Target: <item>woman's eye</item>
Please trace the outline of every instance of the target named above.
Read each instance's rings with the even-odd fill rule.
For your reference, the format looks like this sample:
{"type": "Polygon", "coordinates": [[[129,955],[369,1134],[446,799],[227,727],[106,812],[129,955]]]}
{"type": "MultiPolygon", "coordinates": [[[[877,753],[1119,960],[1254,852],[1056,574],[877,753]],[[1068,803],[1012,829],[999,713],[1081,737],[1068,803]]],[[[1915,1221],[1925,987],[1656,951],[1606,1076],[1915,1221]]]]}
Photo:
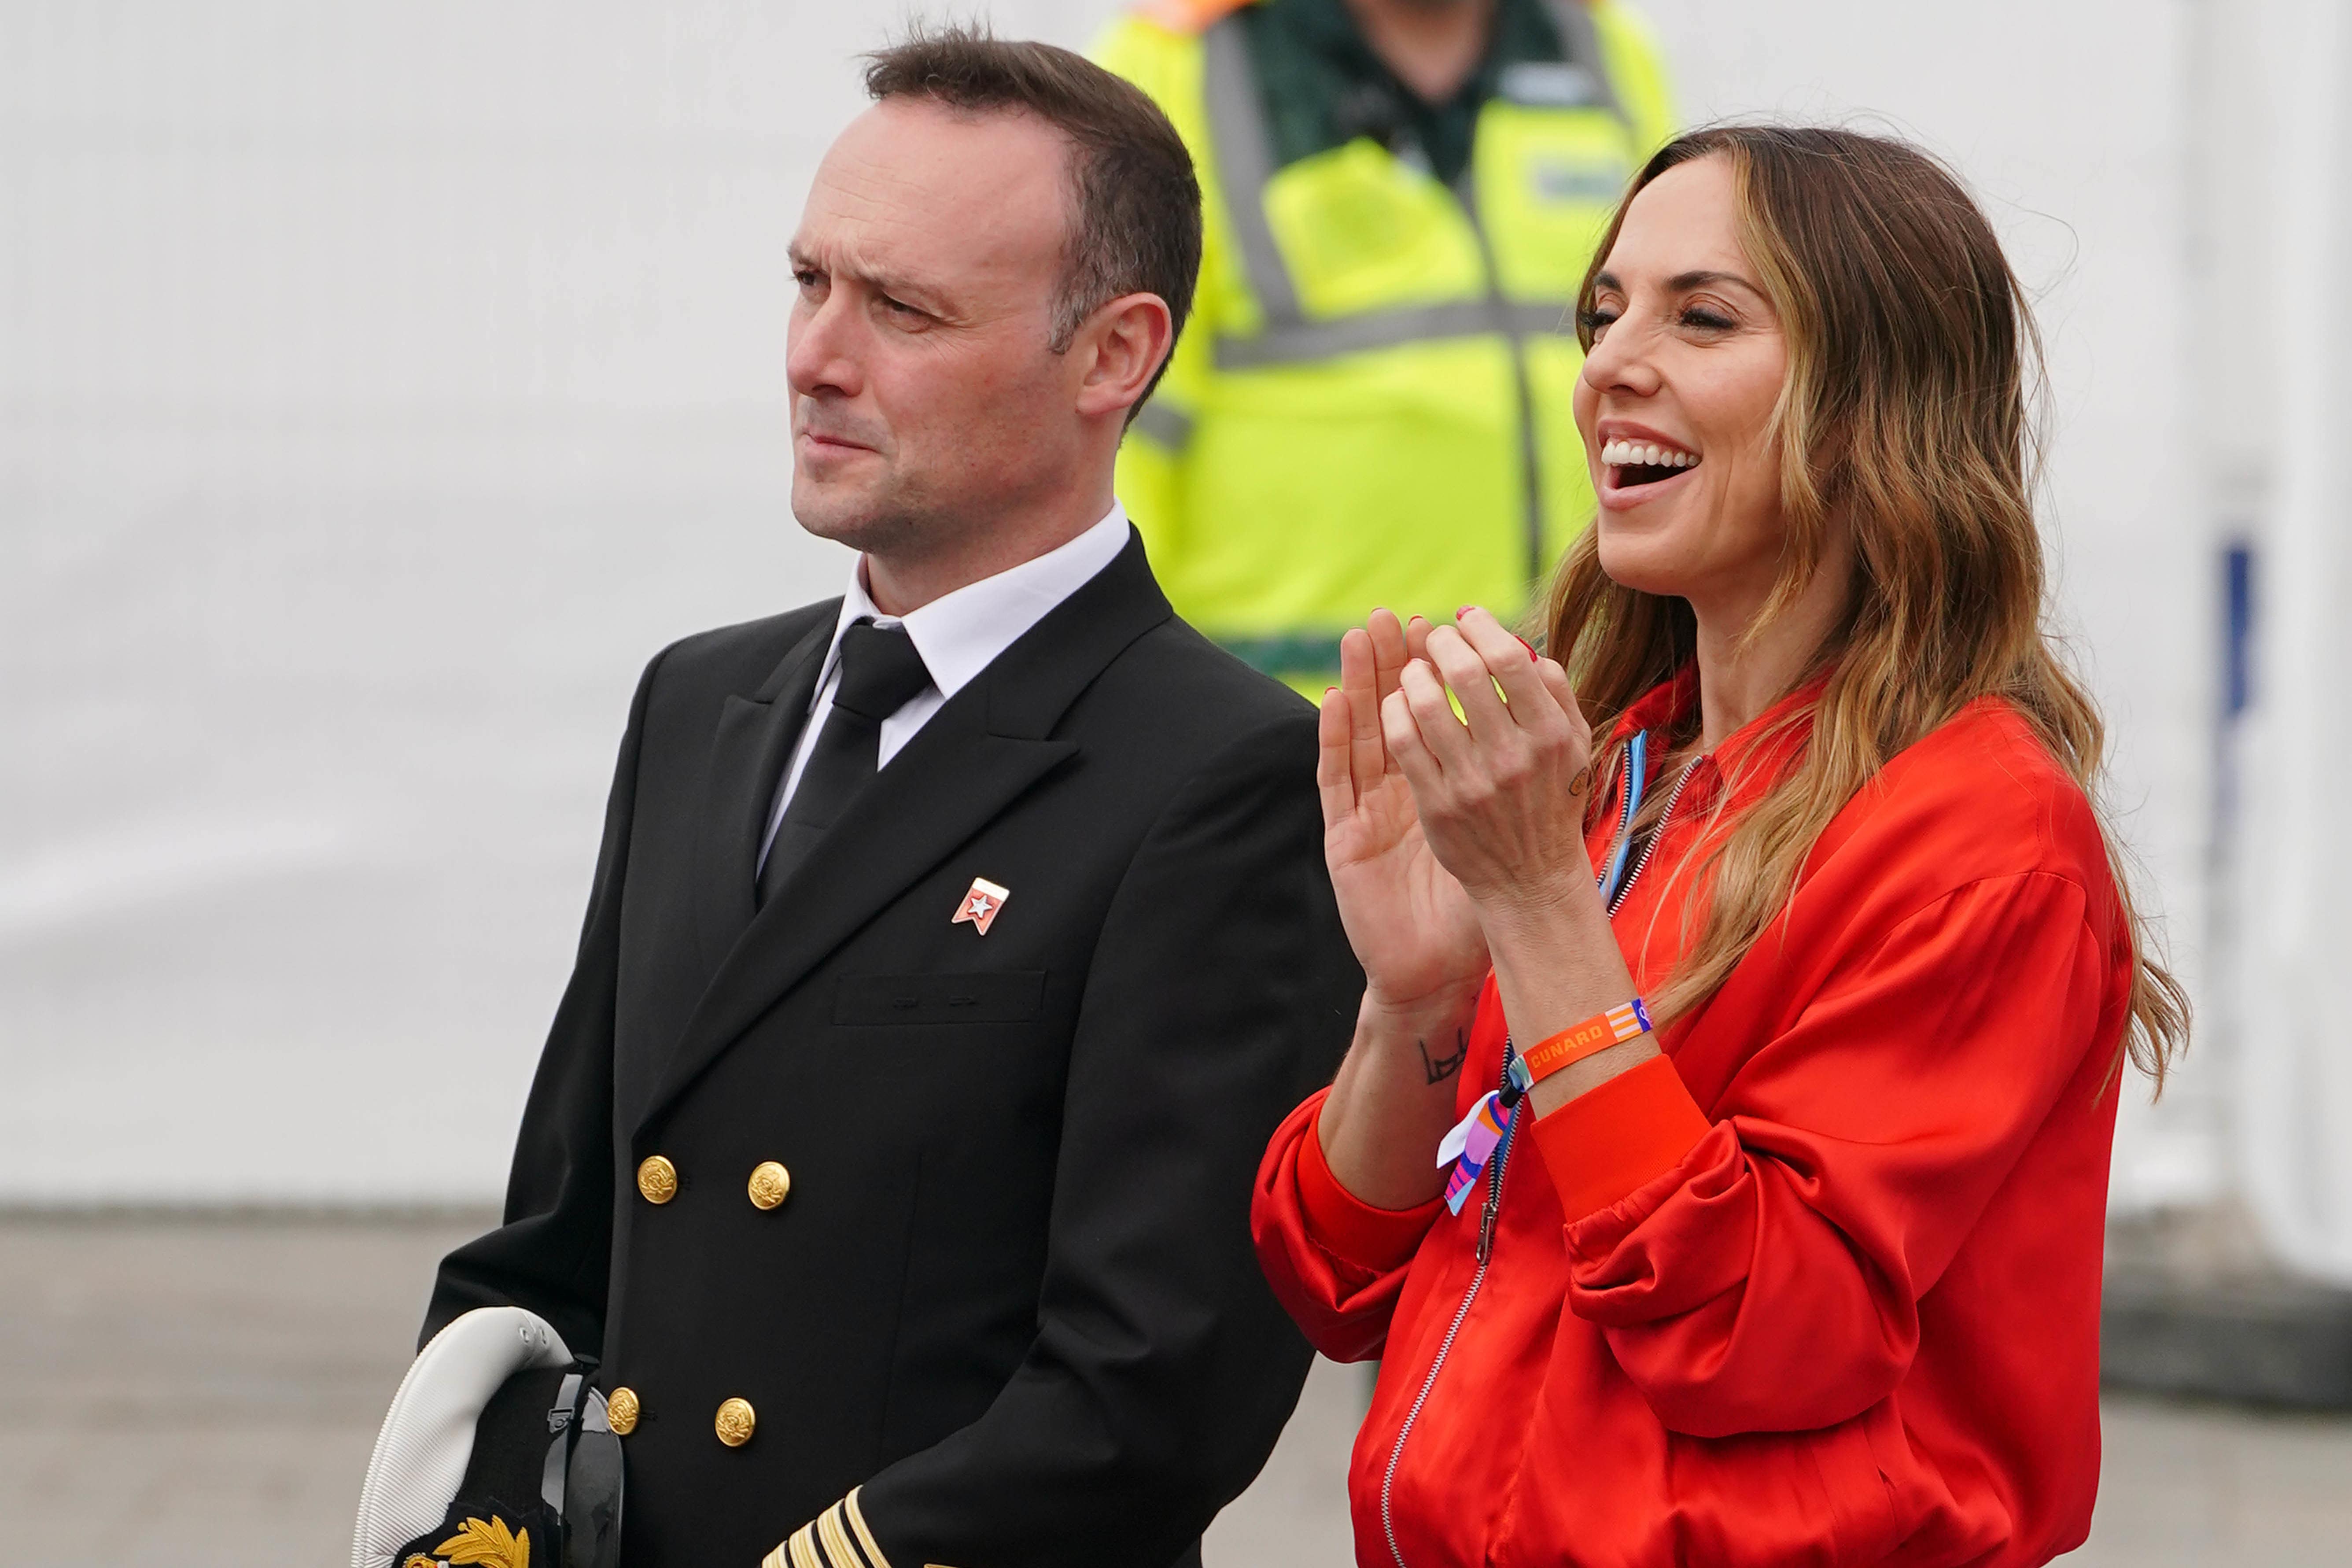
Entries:
{"type": "Polygon", "coordinates": [[[1579,312],[1578,323],[1584,335],[1597,342],[1611,325],[1618,319],[1620,313],[1612,309],[1588,309],[1579,312]]]}
{"type": "Polygon", "coordinates": [[[1682,320],[1685,326],[1706,331],[1729,331],[1736,325],[1734,321],[1718,312],[1701,307],[1689,307],[1683,311],[1682,320]]]}

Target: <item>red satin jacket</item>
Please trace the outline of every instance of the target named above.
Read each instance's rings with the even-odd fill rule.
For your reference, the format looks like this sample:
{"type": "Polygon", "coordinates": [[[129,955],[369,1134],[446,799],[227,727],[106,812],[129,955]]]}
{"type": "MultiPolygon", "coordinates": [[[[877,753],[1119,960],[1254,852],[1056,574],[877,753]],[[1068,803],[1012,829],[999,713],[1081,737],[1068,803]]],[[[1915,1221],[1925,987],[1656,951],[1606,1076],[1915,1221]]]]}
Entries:
{"type": "MultiPolygon", "coordinates": [[[[2039,1564],[2085,1539],[2098,1475],[2098,1320],[2105,1203],[2132,964],[2130,937],[2090,805],[2012,709],[1985,700],[1905,752],[1832,822],[1804,865],[1790,905],[1706,1005],[1663,1031],[1661,1057],[1514,1131],[1461,1214],[1370,1208],[1334,1180],[1315,1136],[1319,1093],[1285,1121],[1261,1165],[1252,1215],[1257,1251],[1276,1295],[1325,1354],[1382,1362],[1349,1473],[1359,1563],[1382,1568],[1545,1565],[2039,1564]]],[[[1682,943],[1694,849],[1760,795],[1804,731],[1773,731],[1784,703],[1701,761],[1612,924],[1638,985],[1660,982],[1682,943]]],[[[1458,1109],[1500,1083],[1507,1026],[1491,981],[1479,1005],[1458,1109]]],[[[1695,697],[1687,676],[1646,696],[1619,728],[1658,727],[1695,697]]],[[[1617,780],[1590,842],[1597,865],[1615,837],[1617,780]]]]}

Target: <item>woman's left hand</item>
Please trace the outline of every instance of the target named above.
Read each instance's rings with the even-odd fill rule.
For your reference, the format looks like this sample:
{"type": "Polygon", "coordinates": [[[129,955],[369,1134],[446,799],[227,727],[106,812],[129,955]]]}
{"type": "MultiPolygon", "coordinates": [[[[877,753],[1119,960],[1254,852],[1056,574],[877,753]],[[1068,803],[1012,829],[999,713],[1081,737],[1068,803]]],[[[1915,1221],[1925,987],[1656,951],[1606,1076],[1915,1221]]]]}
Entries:
{"type": "Polygon", "coordinates": [[[1502,913],[1557,911],[1570,900],[1597,899],[1582,826],[1591,778],[1591,735],[1562,666],[1537,654],[1485,609],[1469,609],[1451,626],[1433,627],[1381,710],[1385,741],[1411,787],[1434,858],[1456,879],[1486,920],[1502,913]],[[1462,706],[1459,719],[1446,698],[1449,687],[1462,706]]]}

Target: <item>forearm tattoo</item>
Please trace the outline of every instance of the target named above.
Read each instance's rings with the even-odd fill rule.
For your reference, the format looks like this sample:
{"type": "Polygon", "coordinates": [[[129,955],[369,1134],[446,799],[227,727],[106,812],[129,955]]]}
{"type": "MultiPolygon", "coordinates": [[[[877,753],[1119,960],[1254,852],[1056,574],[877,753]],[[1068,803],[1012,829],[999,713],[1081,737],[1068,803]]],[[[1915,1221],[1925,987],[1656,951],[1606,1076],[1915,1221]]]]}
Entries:
{"type": "Polygon", "coordinates": [[[1467,1057],[1466,1032],[1457,1029],[1454,1051],[1448,1055],[1433,1057],[1426,1040],[1416,1040],[1423,1062],[1427,1084],[1433,1086],[1453,1077],[1463,1068],[1467,1057]]]}

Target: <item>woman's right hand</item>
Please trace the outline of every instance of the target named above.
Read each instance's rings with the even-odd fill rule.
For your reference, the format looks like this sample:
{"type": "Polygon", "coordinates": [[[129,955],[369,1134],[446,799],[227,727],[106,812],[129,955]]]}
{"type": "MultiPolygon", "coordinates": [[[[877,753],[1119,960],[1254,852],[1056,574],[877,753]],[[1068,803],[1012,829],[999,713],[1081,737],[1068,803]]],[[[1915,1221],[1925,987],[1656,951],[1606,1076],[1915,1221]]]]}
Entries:
{"type": "Polygon", "coordinates": [[[1425,840],[1412,794],[1382,737],[1381,703],[1398,687],[1407,658],[1422,654],[1430,627],[1417,616],[1409,628],[1382,608],[1341,639],[1341,684],[1327,693],[1321,710],[1318,779],[1325,823],[1327,860],[1346,931],[1367,978],[1366,1008],[1423,1018],[1467,1015],[1488,968],[1487,947],[1475,910],[1456,879],[1438,863],[1425,840]]]}

